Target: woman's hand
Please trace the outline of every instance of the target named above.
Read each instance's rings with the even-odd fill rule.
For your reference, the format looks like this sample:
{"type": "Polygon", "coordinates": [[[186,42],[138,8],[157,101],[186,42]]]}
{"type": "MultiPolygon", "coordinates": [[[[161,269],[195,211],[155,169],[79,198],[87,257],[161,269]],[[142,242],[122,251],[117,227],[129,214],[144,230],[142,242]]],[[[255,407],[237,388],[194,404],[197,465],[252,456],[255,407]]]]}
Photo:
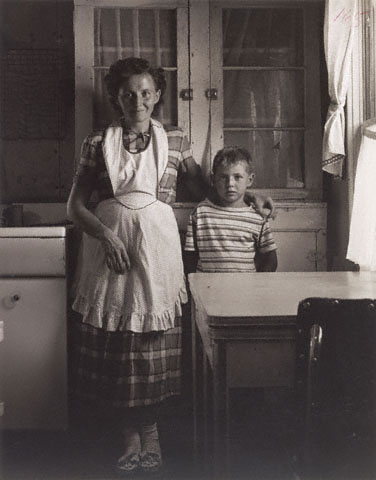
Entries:
{"type": "Polygon", "coordinates": [[[72,220],[77,226],[89,235],[97,239],[101,242],[106,258],[106,262],[109,268],[119,274],[123,274],[125,270],[130,268],[130,260],[123,243],[116,234],[99,220],[86,206],[91,194],[91,187],[88,185],[80,185],[75,183],[72,188],[68,201],[67,210],[68,208],[68,218],[72,220]]]}
{"type": "Polygon", "coordinates": [[[248,192],[247,191],[245,199],[246,203],[253,203],[257,212],[266,219],[270,218],[275,219],[277,213],[275,205],[271,197],[267,197],[257,194],[252,193],[248,192]]]}
{"type": "Polygon", "coordinates": [[[101,243],[105,253],[107,266],[111,270],[118,274],[124,274],[126,269],[130,269],[130,261],[124,245],[122,241],[112,231],[108,229],[101,240],[101,243]]]}

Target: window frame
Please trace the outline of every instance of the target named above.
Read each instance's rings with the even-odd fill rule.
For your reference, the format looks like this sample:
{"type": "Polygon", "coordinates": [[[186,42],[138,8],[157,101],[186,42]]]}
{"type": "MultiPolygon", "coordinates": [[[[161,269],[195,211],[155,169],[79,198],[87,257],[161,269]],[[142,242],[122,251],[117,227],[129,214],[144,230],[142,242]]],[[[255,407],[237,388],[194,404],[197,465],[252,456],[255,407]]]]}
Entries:
{"type": "MultiPolygon", "coordinates": [[[[265,195],[270,195],[275,199],[322,200],[322,174],[321,165],[322,143],[321,109],[316,106],[320,104],[320,80],[319,31],[316,27],[319,23],[320,7],[321,2],[316,2],[248,1],[237,0],[229,2],[217,1],[212,1],[210,8],[210,55],[211,63],[210,88],[218,89],[218,98],[223,99],[222,20],[222,9],[269,8],[301,8],[303,12],[304,58],[303,64],[305,89],[304,108],[304,188],[261,188],[256,190],[265,195]]],[[[210,104],[211,143],[210,147],[212,159],[216,151],[223,147],[223,101],[214,99],[210,104]]],[[[249,128],[250,131],[261,129],[249,128]]]]}
{"type": "Polygon", "coordinates": [[[189,87],[189,53],[186,47],[188,43],[188,0],[129,0],[125,2],[121,0],[74,0],[74,27],[75,51],[75,164],[79,159],[82,142],[86,136],[93,130],[94,74],[95,69],[94,46],[95,42],[94,33],[94,8],[127,9],[176,9],[177,33],[177,111],[178,123],[189,136],[190,126],[190,113],[189,102],[184,101],[180,95],[181,90],[189,87]]]}

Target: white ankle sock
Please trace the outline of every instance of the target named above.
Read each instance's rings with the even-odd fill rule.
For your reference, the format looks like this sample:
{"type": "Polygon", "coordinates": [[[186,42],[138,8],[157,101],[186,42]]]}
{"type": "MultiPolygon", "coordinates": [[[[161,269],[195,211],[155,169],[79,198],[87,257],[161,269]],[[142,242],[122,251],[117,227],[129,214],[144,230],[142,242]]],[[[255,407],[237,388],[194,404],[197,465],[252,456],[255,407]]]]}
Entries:
{"type": "Polygon", "coordinates": [[[124,441],[124,453],[121,458],[128,456],[134,453],[140,454],[141,450],[141,442],[139,433],[136,427],[127,427],[123,429],[124,441]]]}
{"type": "Polygon", "coordinates": [[[141,444],[142,452],[156,453],[161,456],[161,449],[159,441],[159,436],[157,427],[157,423],[150,425],[141,425],[140,434],[141,440],[141,444]]]}

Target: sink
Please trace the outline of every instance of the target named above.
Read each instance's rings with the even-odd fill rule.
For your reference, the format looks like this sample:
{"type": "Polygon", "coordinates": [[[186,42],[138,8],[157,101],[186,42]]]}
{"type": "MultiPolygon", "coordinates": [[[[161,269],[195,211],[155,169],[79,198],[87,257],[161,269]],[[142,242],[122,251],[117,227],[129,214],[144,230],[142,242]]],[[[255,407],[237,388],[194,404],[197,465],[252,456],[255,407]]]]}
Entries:
{"type": "Polygon", "coordinates": [[[66,228],[62,226],[38,226],[36,227],[6,227],[0,228],[0,277],[15,277],[13,276],[26,277],[34,276],[41,277],[52,276],[56,277],[65,275],[65,246],[66,228]]]}

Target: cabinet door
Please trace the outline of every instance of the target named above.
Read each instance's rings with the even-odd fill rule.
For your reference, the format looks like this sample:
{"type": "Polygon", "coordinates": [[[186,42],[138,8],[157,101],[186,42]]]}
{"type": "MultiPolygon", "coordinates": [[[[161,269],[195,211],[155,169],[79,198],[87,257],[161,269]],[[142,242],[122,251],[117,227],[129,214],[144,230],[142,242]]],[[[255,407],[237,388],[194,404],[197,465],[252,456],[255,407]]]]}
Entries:
{"type": "Polygon", "coordinates": [[[318,260],[317,241],[317,237],[318,233],[315,231],[274,231],[273,234],[275,240],[278,247],[278,271],[284,272],[291,271],[301,272],[302,271],[312,271],[321,270],[317,264],[318,260]]]}
{"type": "Polygon", "coordinates": [[[320,170],[320,110],[317,103],[319,98],[318,65],[319,54],[318,43],[318,24],[313,21],[317,16],[317,10],[301,6],[283,7],[264,2],[263,7],[232,3],[214,6],[212,10],[213,26],[211,30],[218,40],[213,45],[221,45],[221,59],[212,64],[212,79],[218,82],[222,102],[213,102],[211,112],[219,124],[215,131],[222,132],[212,141],[215,147],[221,147],[219,139],[222,134],[224,144],[235,144],[243,146],[251,152],[256,173],[254,188],[266,189],[283,194],[293,194],[296,198],[309,196],[313,174],[320,170]],[[316,103],[313,107],[308,100],[314,98],[316,103]]]}
{"type": "Polygon", "coordinates": [[[242,0],[227,2],[210,0],[201,2],[192,2],[190,15],[191,35],[191,74],[194,98],[192,104],[192,139],[194,154],[203,163],[205,171],[209,172],[212,160],[216,152],[225,145],[239,145],[249,150],[253,158],[256,175],[253,187],[280,199],[321,199],[322,180],[320,163],[321,153],[320,52],[319,44],[321,7],[305,2],[282,2],[242,0]]]}
{"type": "Polygon", "coordinates": [[[165,124],[178,125],[184,128],[185,132],[189,135],[189,101],[181,92],[189,88],[188,21],[188,0],[159,2],[155,0],[146,1],[142,0],[118,1],[75,0],[76,105],[76,159],[78,157],[82,140],[91,130],[108,125],[114,118],[115,114],[107,98],[104,78],[111,64],[118,59],[132,56],[145,58],[154,65],[163,67],[166,73],[167,89],[158,119],[165,124]]]}
{"type": "Polygon", "coordinates": [[[5,279],[0,279],[1,290],[0,305],[0,319],[3,323],[3,340],[0,344],[0,401],[3,402],[4,410],[1,426],[6,429],[33,429],[50,430],[65,429],[67,425],[67,377],[66,302],[66,287],[64,278],[28,279],[5,279]]]}

